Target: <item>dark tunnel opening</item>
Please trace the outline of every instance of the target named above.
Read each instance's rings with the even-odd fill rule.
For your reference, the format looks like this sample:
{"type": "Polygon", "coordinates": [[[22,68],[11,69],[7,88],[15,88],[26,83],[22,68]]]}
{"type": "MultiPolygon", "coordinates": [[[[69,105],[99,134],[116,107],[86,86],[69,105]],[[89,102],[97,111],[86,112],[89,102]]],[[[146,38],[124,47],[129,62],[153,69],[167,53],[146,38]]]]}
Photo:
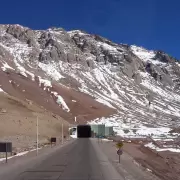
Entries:
{"type": "Polygon", "coordinates": [[[78,125],[77,128],[77,137],[80,138],[90,138],[91,136],[91,126],[87,125],[78,125]]]}

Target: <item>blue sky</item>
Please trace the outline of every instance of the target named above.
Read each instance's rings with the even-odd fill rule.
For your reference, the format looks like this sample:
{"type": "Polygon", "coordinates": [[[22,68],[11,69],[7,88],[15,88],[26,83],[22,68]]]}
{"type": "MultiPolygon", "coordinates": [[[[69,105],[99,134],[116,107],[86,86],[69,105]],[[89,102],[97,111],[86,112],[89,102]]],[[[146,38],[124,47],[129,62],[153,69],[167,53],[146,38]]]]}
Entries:
{"type": "Polygon", "coordinates": [[[0,24],[20,24],[35,29],[45,29],[53,26],[62,27],[67,30],[77,29],[81,29],[91,33],[98,34],[118,43],[134,44],[145,47],[149,49],[158,49],[166,51],[167,53],[180,59],[180,0],[100,0],[48,0],[50,1],[42,0],[7,0],[1,2],[0,19],[0,24]]]}

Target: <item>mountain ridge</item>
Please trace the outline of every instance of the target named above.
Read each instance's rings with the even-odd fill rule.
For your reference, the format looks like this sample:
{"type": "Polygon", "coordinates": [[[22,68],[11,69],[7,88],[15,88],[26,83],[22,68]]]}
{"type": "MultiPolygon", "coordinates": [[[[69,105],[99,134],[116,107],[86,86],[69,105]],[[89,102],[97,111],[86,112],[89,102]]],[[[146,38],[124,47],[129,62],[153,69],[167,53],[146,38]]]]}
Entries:
{"type": "MultiPolygon", "coordinates": [[[[92,120],[96,118],[111,117],[108,121],[112,121],[112,124],[122,123],[126,119],[127,123],[133,122],[134,126],[143,125],[166,126],[172,126],[172,118],[178,125],[180,114],[179,108],[180,96],[179,92],[180,84],[180,64],[176,59],[161,51],[148,50],[142,47],[138,47],[134,45],[118,44],[111,41],[98,35],[90,34],[84,31],[76,30],[66,32],[63,28],[50,28],[46,30],[32,30],[19,25],[0,25],[0,61],[1,67],[0,72],[2,77],[8,76],[12,79],[14,75],[13,83],[5,82],[1,79],[0,84],[2,89],[7,92],[10,89],[14,89],[12,95],[17,96],[19,90],[15,89],[13,84],[22,83],[24,85],[27,80],[39,94],[38,88],[41,87],[41,93],[44,94],[44,99],[50,94],[50,99],[63,109],[59,115],[63,115],[65,119],[73,121],[74,115],[92,114],[85,118],[79,117],[80,121],[92,120]],[[81,107],[86,106],[86,110],[76,112],[76,108],[70,100],[71,93],[74,99],[77,95],[81,103],[81,107]],[[62,91],[67,95],[60,96],[62,91]],[[35,88],[34,82],[39,85],[35,88]],[[73,113],[71,115],[72,107],[74,107],[73,113]],[[68,94],[67,91],[75,91],[68,94]],[[81,93],[86,94],[82,98],[81,93]]],[[[46,100],[40,100],[39,103],[44,106],[46,100]]],[[[46,108],[51,108],[47,104],[46,108]]],[[[55,113],[59,112],[57,108],[55,113]]],[[[31,98],[30,94],[27,98],[31,98]]],[[[34,101],[37,101],[35,97],[34,101]]]]}

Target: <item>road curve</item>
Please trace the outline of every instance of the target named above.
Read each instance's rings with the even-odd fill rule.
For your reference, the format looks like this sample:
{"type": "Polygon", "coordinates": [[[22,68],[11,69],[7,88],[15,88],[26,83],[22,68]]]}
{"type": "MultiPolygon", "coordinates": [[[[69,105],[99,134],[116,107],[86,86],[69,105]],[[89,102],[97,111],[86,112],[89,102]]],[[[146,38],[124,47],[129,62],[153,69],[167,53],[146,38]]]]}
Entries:
{"type": "Polygon", "coordinates": [[[13,180],[124,180],[108,160],[107,156],[101,151],[97,142],[95,139],[78,139],[64,147],[53,153],[37,165],[27,169],[16,176],[18,177],[13,177],[13,180]]]}

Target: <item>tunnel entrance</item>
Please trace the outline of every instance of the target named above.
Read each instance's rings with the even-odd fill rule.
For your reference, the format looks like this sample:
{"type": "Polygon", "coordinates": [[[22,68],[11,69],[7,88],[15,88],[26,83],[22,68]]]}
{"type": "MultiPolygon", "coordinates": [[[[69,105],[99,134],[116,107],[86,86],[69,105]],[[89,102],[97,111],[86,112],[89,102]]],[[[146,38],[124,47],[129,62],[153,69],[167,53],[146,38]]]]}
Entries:
{"type": "Polygon", "coordinates": [[[77,128],[77,137],[80,138],[90,138],[91,136],[91,126],[89,125],[78,125],[77,128]]]}

